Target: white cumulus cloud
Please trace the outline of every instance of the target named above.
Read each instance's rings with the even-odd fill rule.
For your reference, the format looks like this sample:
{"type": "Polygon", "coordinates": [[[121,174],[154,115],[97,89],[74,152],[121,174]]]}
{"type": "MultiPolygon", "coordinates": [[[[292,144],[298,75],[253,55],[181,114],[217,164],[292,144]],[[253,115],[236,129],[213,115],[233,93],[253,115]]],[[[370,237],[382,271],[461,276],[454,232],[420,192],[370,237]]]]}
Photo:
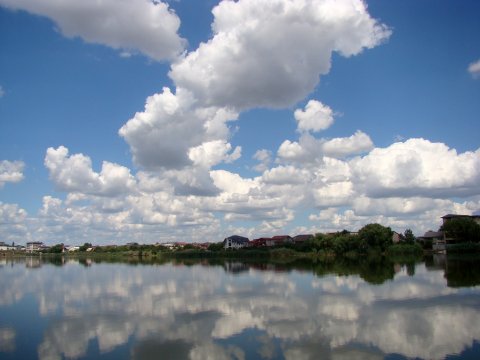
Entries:
{"type": "Polygon", "coordinates": [[[272,160],[272,153],[270,150],[264,149],[260,149],[262,150],[257,150],[253,156],[253,159],[257,160],[259,163],[252,168],[256,171],[261,172],[262,172],[268,169],[272,160]]]}
{"type": "Polygon", "coordinates": [[[45,165],[49,171],[51,179],[57,188],[63,191],[102,196],[116,196],[122,194],[129,193],[134,187],[136,182],[129,169],[123,166],[105,161],[103,162],[101,172],[97,173],[93,171],[90,157],[80,154],[69,155],[68,148],[61,146],[56,149],[48,147],[44,161],[45,165]]]}
{"type": "Polygon", "coordinates": [[[2,203],[0,200],[0,237],[3,241],[8,243],[21,241],[22,243],[29,240],[29,232],[27,227],[28,217],[27,212],[16,204],[2,203]]]}
{"type": "Polygon", "coordinates": [[[185,42],[177,33],[180,25],[180,20],[176,14],[168,8],[168,4],[161,1],[137,0],[93,0],[71,1],[45,0],[0,0],[0,6],[5,6],[12,9],[24,10],[34,14],[47,17],[54,21],[62,33],[69,38],[78,36],[88,42],[106,45],[115,49],[122,49],[138,51],[156,60],[173,60],[184,50],[185,42]]]}
{"type": "MultiPolygon", "coordinates": [[[[180,89],[174,95],[169,88],[164,88],[162,93],[153,95],[147,98],[144,112],[139,112],[120,129],[119,133],[129,144],[135,163],[147,169],[153,170],[162,168],[171,169],[180,169],[193,164],[194,159],[198,159],[195,155],[191,158],[191,149],[201,146],[204,142],[227,139],[229,131],[225,123],[237,119],[238,114],[228,109],[213,107],[205,108],[196,106],[195,101],[188,91],[180,89]]],[[[199,152],[194,150],[193,153],[199,152]]]]}
{"type": "Polygon", "coordinates": [[[25,166],[24,162],[20,161],[16,161],[2,160],[0,163],[0,189],[8,182],[15,183],[22,181],[24,177],[23,172],[25,166]]]}
{"type": "Polygon", "coordinates": [[[20,208],[17,204],[7,204],[0,202],[0,224],[17,224],[21,223],[26,219],[27,213],[24,209],[20,208]]]}
{"type": "Polygon", "coordinates": [[[326,129],[332,125],[334,120],[333,116],[333,112],[331,108],[325,105],[318,101],[314,100],[310,100],[305,107],[305,110],[298,109],[294,111],[294,116],[298,124],[298,130],[303,131],[312,131],[317,132],[326,129]]]}
{"type": "Polygon", "coordinates": [[[480,150],[458,154],[455,149],[451,149],[443,143],[434,143],[424,139],[410,139],[404,142],[395,143],[385,148],[376,148],[364,157],[352,160],[351,164],[354,182],[368,195],[376,197],[409,196],[436,196],[442,198],[453,196],[468,196],[480,194],[480,150]]]}
{"type": "Polygon", "coordinates": [[[480,59],[476,61],[468,65],[468,72],[476,79],[480,78],[480,59]]]}
{"type": "Polygon", "coordinates": [[[213,9],[214,21],[212,28],[215,36],[207,42],[201,43],[199,48],[173,64],[170,74],[177,86],[188,89],[204,104],[219,106],[232,106],[238,109],[258,107],[283,107],[295,104],[311,92],[318,83],[320,75],[329,73],[332,52],[338,52],[344,56],[356,55],[366,48],[372,48],[389,37],[390,31],[368,14],[365,3],[360,0],[337,1],[325,0],[302,0],[298,1],[278,0],[241,0],[236,2],[230,1],[223,1],[213,9]]]}
{"type": "Polygon", "coordinates": [[[297,163],[310,163],[324,161],[323,157],[339,158],[343,158],[368,152],[373,148],[373,143],[368,135],[361,131],[358,131],[350,137],[328,139],[318,139],[308,133],[302,134],[298,142],[286,140],[281,144],[277,152],[278,157],[282,160],[297,163]]]}
{"type": "Polygon", "coordinates": [[[213,170],[210,174],[214,181],[214,183],[218,188],[227,193],[236,194],[246,194],[252,189],[258,186],[258,181],[252,179],[242,178],[240,175],[223,170],[213,170]]]}
{"type": "Polygon", "coordinates": [[[196,147],[191,148],[188,153],[189,158],[193,161],[194,165],[198,165],[207,168],[209,168],[222,162],[230,163],[238,159],[241,155],[241,147],[237,147],[231,152],[232,148],[231,144],[221,140],[216,140],[212,141],[206,142],[196,147]]]}
{"type": "Polygon", "coordinates": [[[339,158],[362,153],[366,153],[374,148],[374,144],[368,135],[358,129],[354,134],[349,137],[338,138],[334,138],[326,141],[322,143],[321,147],[323,154],[330,157],[339,158]]]}

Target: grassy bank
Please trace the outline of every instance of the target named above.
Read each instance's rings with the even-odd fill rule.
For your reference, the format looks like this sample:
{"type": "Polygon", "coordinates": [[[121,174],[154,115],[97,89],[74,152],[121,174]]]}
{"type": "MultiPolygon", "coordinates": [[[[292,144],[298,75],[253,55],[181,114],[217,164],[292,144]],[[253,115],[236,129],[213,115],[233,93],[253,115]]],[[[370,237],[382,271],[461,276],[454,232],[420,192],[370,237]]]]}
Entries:
{"type": "Polygon", "coordinates": [[[32,256],[49,257],[62,256],[68,258],[84,258],[125,261],[134,260],[184,259],[192,258],[195,259],[254,259],[278,262],[288,262],[302,260],[326,261],[336,259],[379,258],[385,256],[397,256],[401,255],[412,256],[421,256],[423,252],[422,248],[418,245],[391,245],[384,253],[378,249],[367,249],[364,251],[352,250],[336,252],[332,249],[298,248],[292,246],[253,248],[249,248],[233,250],[218,249],[214,250],[194,249],[190,248],[186,249],[169,250],[151,246],[115,248],[108,248],[98,249],[88,252],[82,251],[59,253],[42,253],[8,252],[0,253],[0,256],[17,257],[32,256]]]}

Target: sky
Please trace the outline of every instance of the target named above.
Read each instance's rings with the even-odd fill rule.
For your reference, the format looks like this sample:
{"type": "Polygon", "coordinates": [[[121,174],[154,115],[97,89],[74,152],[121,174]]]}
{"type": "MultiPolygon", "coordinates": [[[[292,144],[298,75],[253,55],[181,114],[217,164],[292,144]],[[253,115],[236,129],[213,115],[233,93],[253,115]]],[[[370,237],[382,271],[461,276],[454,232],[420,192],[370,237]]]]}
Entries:
{"type": "Polygon", "coordinates": [[[478,0],[427,0],[259,0],[215,1],[85,0],[81,2],[49,0],[0,0],[0,242],[42,241],[48,244],[102,244],[219,241],[234,234],[254,237],[349,230],[354,231],[369,223],[379,223],[401,233],[409,227],[417,235],[439,227],[446,213],[469,214],[480,213],[480,29],[478,0]]]}

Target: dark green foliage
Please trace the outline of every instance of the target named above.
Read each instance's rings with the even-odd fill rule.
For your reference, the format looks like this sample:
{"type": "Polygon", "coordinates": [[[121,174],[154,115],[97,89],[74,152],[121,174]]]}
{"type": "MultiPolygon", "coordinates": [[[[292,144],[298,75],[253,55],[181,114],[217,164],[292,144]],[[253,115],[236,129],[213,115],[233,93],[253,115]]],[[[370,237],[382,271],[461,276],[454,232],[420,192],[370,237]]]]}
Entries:
{"type": "Polygon", "coordinates": [[[447,263],[445,269],[445,277],[447,280],[448,287],[463,287],[476,286],[480,285],[480,258],[478,254],[467,255],[454,255],[446,257],[447,263]]]}
{"type": "Polygon", "coordinates": [[[275,259],[284,258],[288,258],[290,259],[296,256],[296,252],[294,250],[286,248],[278,248],[271,250],[270,254],[271,258],[275,259]]]}
{"type": "Polygon", "coordinates": [[[422,254],[423,250],[420,244],[404,244],[398,243],[400,244],[391,245],[387,250],[387,254],[389,255],[410,254],[414,255],[417,254],[422,254]]]}
{"type": "Polygon", "coordinates": [[[385,227],[379,224],[369,224],[360,229],[358,235],[361,241],[363,241],[369,249],[376,249],[381,252],[384,252],[392,243],[392,237],[393,233],[390,227],[385,227]]]}
{"type": "Polygon", "coordinates": [[[448,253],[451,254],[473,253],[479,253],[480,251],[480,243],[467,242],[463,242],[463,243],[448,245],[447,250],[448,253]]]}
{"type": "Polygon", "coordinates": [[[353,235],[345,231],[332,234],[317,234],[314,239],[302,244],[302,250],[305,251],[309,250],[310,251],[314,250],[326,254],[331,253],[329,254],[343,255],[349,253],[365,253],[367,249],[365,242],[356,235],[353,235]]]}
{"type": "Polygon", "coordinates": [[[57,244],[49,248],[47,252],[50,253],[62,253],[64,248],[64,245],[62,244],[57,244]]]}
{"type": "Polygon", "coordinates": [[[359,271],[359,275],[366,281],[372,284],[381,284],[387,280],[393,279],[395,274],[394,268],[394,264],[388,259],[384,257],[381,257],[373,259],[368,259],[365,261],[360,262],[359,271]]]}
{"type": "Polygon", "coordinates": [[[223,242],[219,242],[217,243],[213,243],[208,246],[208,250],[211,251],[219,251],[223,250],[224,246],[224,244],[223,242]]]}
{"type": "Polygon", "coordinates": [[[309,239],[298,244],[295,244],[294,247],[296,251],[301,252],[311,252],[314,248],[314,241],[313,239],[309,239]]]}
{"type": "Polygon", "coordinates": [[[394,267],[394,263],[389,258],[383,257],[374,257],[365,256],[361,257],[351,258],[341,257],[329,260],[331,261],[326,260],[313,263],[313,271],[316,275],[321,277],[330,274],[334,274],[342,276],[354,275],[358,275],[366,281],[372,284],[381,284],[386,281],[393,279],[395,274],[394,267]]]}
{"type": "Polygon", "coordinates": [[[83,245],[79,248],[79,252],[80,251],[84,252],[85,251],[89,248],[93,246],[92,245],[91,243],[84,243],[84,245],[83,245]]]}
{"type": "Polygon", "coordinates": [[[405,240],[404,240],[406,244],[413,245],[415,243],[416,239],[411,229],[406,229],[404,233],[404,236],[405,240]]]}
{"type": "Polygon", "coordinates": [[[232,258],[236,259],[249,258],[269,258],[271,253],[263,249],[241,249],[234,251],[228,251],[224,250],[218,251],[214,251],[198,249],[182,249],[168,254],[169,257],[174,258],[200,258],[198,259],[207,258],[232,258]]]}
{"type": "Polygon", "coordinates": [[[422,245],[423,249],[428,250],[432,250],[433,244],[433,243],[432,239],[427,239],[425,240],[424,240],[422,245]]]}
{"type": "Polygon", "coordinates": [[[453,238],[460,242],[480,242],[480,226],[474,219],[467,217],[459,217],[457,218],[453,218],[446,222],[440,229],[440,230],[445,232],[448,238],[453,238]]]}

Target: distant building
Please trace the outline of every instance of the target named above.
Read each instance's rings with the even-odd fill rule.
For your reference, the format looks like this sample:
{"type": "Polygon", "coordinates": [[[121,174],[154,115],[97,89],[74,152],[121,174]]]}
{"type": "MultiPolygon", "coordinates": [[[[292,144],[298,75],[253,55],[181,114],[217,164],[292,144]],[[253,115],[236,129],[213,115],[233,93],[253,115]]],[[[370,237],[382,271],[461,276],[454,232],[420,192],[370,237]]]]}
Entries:
{"type": "Polygon", "coordinates": [[[266,246],[278,246],[286,244],[293,244],[294,241],[293,238],[288,235],[278,235],[271,238],[266,241],[266,246]]]}
{"type": "Polygon", "coordinates": [[[11,245],[7,244],[3,242],[0,242],[0,251],[11,251],[16,250],[16,248],[13,244],[11,245]]]}
{"type": "Polygon", "coordinates": [[[428,230],[430,231],[425,232],[423,236],[419,236],[416,238],[417,242],[418,242],[424,245],[425,243],[430,242],[431,242],[432,246],[432,250],[439,252],[442,252],[446,250],[446,244],[444,238],[444,233],[441,231],[436,231],[428,230]]]}
{"type": "Polygon", "coordinates": [[[395,244],[400,242],[401,241],[405,240],[404,236],[401,234],[394,231],[393,230],[392,238],[392,242],[395,244]]]}
{"type": "MultiPolygon", "coordinates": [[[[454,219],[464,218],[468,218],[473,220],[478,224],[480,225],[480,215],[473,215],[453,214],[448,214],[443,216],[442,215],[443,225],[444,225],[448,223],[450,221],[454,219]]],[[[443,232],[443,239],[446,245],[450,244],[454,244],[458,242],[459,240],[453,237],[449,237],[449,233],[448,235],[447,232],[443,232]]]]}
{"type": "Polygon", "coordinates": [[[296,244],[301,244],[305,242],[306,241],[315,239],[313,234],[300,234],[302,235],[297,235],[293,237],[293,242],[296,244]]]}
{"type": "Polygon", "coordinates": [[[42,250],[44,247],[43,242],[37,242],[33,241],[35,242],[27,242],[26,245],[26,252],[36,252],[42,250]]]}
{"type": "Polygon", "coordinates": [[[270,240],[270,238],[258,238],[249,242],[249,246],[252,247],[265,247],[266,245],[267,240],[270,240]]]}
{"type": "Polygon", "coordinates": [[[211,243],[205,242],[207,243],[192,243],[192,247],[193,246],[198,249],[207,250],[210,244],[211,243]]]}
{"type": "MultiPolygon", "coordinates": [[[[422,236],[417,237],[417,241],[424,243],[431,240],[432,246],[432,250],[439,252],[443,252],[447,249],[448,245],[456,243],[457,239],[447,236],[449,235],[442,231],[435,231],[429,230],[422,236]]],[[[442,224],[444,225],[453,219],[464,218],[469,218],[480,224],[480,215],[449,214],[445,214],[447,215],[442,216],[442,224]]]]}
{"type": "Polygon", "coordinates": [[[477,222],[479,225],[480,223],[480,215],[472,215],[454,214],[448,214],[443,216],[442,215],[443,224],[445,224],[449,221],[456,218],[470,218],[477,222]]]}
{"type": "Polygon", "coordinates": [[[248,238],[237,235],[233,235],[224,239],[224,248],[227,249],[238,249],[246,247],[249,245],[249,240],[248,238]]]}
{"type": "Polygon", "coordinates": [[[159,245],[171,250],[175,248],[175,244],[173,243],[163,243],[159,245]]]}
{"type": "Polygon", "coordinates": [[[444,233],[440,231],[436,232],[436,231],[429,230],[422,236],[417,237],[417,241],[423,242],[427,240],[435,241],[442,240],[443,240],[444,236],[444,233]]]}

